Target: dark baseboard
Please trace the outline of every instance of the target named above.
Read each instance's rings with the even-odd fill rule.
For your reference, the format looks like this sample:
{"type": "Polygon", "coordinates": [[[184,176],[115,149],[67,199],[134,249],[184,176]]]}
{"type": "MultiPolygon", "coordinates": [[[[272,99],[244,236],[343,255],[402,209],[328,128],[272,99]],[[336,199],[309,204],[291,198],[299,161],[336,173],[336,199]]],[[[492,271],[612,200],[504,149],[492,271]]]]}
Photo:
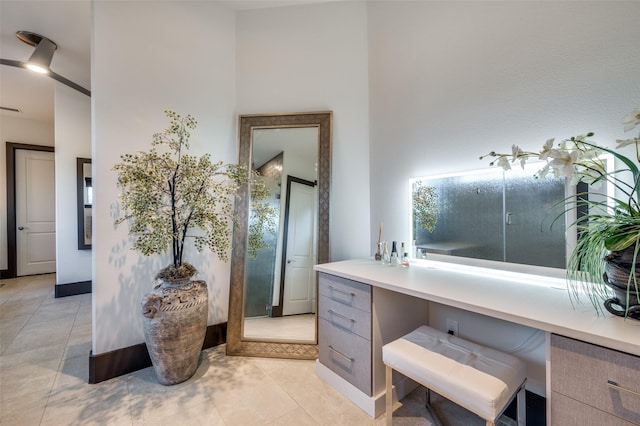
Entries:
{"type": "Polygon", "coordinates": [[[222,324],[212,325],[208,326],[203,344],[203,349],[207,349],[226,343],[227,331],[227,323],[220,323],[222,324]]]}
{"type": "Polygon", "coordinates": [[[98,383],[151,366],[151,361],[145,344],[141,343],[130,347],[123,348],[97,355],[90,354],[89,361],[89,383],[92,384],[98,383]]]}
{"type": "Polygon", "coordinates": [[[58,298],[83,294],[92,293],[92,281],[83,281],[81,282],[69,283],[65,284],[55,285],[55,298],[58,298]]]}
{"type": "Polygon", "coordinates": [[[0,270],[0,279],[6,279],[13,278],[11,275],[10,277],[9,270],[7,269],[3,270],[0,270]]]}
{"type": "MultiPolygon", "coordinates": [[[[531,426],[546,426],[546,398],[526,390],[526,425],[531,426]]],[[[517,414],[517,407],[515,399],[505,411],[505,415],[511,419],[516,420],[517,414]]]]}
{"type": "MultiPolygon", "coordinates": [[[[97,355],[90,354],[89,363],[89,383],[94,384],[152,366],[145,342],[129,347],[123,348],[97,355]]],[[[202,349],[206,349],[226,343],[227,323],[208,325],[202,349]]]]}

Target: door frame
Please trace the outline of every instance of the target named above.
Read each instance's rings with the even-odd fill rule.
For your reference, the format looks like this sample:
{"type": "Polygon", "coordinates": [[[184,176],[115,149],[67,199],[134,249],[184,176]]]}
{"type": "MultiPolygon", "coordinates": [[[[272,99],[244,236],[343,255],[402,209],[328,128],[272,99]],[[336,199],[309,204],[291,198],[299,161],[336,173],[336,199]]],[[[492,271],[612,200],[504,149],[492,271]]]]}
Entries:
{"type": "Polygon", "coordinates": [[[284,218],[282,246],[282,256],[280,282],[279,306],[272,308],[272,317],[279,317],[283,316],[284,289],[285,283],[286,256],[287,254],[287,242],[289,218],[290,198],[291,184],[294,182],[313,187],[317,186],[317,181],[312,181],[306,180],[289,175],[287,175],[287,183],[284,218]]]}
{"type": "Polygon", "coordinates": [[[16,223],[16,201],[15,154],[18,149],[34,151],[54,152],[55,150],[53,146],[36,145],[6,142],[6,169],[7,213],[7,270],[0,270],[0,278],[6,279],[17,277],[17,246],[16,223]]]}

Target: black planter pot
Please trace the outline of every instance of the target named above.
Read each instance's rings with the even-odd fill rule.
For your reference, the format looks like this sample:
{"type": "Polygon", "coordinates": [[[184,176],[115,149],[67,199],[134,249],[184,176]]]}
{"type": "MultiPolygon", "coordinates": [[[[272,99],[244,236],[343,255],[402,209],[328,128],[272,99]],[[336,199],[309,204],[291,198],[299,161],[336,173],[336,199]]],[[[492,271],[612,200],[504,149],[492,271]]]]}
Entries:
{"type": "Polygon", "coordinates": [[[640,288],[640,262],[636,265],[635,278],[630,278],[634,253],[634,247],[618,252],[613,252],[605,258],[605,271],[603,275],[604,282],[614,291],[614,297],[606,300],[604,304],[607,311],[617,316],[640,319],[640,302],[638,299],[638,293],[635,288],[635,282],[637,282],[640,288]]]}

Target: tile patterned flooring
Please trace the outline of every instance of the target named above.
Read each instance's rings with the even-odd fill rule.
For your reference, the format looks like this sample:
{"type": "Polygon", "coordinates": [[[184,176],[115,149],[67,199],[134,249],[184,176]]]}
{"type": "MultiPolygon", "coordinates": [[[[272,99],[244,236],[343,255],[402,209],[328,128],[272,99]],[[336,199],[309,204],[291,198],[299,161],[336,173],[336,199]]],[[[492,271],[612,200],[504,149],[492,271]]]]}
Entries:
{"type": "MultiPolygon", "coordinates": [[[[226,357],[222,346],[203,351],[200,365],[194,377],[182,384],[168,387],[157,384],[152,369],[148,368],[94,385],[88,384],[88,359],[91,346],[91,294],[54,299],[55,275],[41,275],[0,281],[0,426],[55,425],[286,425],[384,425],[384,417],[372,419],[316,376],[314,362],[308,361],[234,357],[226,357]]],[[[395,413],[394,425],[432,425],[430,419],[424,417],[424,392],[416,391],[402,401],[395,413]]],[[[433,402],[437,409],[453,411],[451,425],[484,425],[484,421],[457,407],[439,400],[433,402]]]]}

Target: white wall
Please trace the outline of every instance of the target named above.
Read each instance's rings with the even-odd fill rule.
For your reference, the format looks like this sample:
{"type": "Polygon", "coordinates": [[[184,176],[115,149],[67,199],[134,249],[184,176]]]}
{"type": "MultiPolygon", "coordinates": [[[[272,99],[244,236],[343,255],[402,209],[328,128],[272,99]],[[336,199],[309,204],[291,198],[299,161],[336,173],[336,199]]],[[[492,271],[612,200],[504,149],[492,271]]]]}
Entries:
{"type": "MultiPolygon", "coordinates": [[[[170,108],[184,115],[192,113],[199,123],[191,138],[191,154],[211,153],[213,158],[229,162],[236,162],[234,98],[235,82],[235,56],[234,13],[210,2],[149,2],[93,2],[92,92],[94,175],[95,204],[93,259],[94,263],[93,298],[94,317],[93,355],[143,342],[139,304],[143,294],[151,290],[151,279],[159,269],[170,263],[170,256],[143,257],[130,249],[132,244],[124,224],[115,229],[113,222],[117,199],[116,176],[110,169],[119,160],[120,154],[149,149],[153,133],[163,130],[169,125],[162,111],[170,108]]],[[[188,250],[185,258],[199,270],[199,278],[207,281],[209,290],[209,325],[227,321],[230,264],[222,263],[208,252],[198,255],[195,250],[188,250]]]]}
{"type": "Polygon", "coordinates": [[[7,217],[6,168],[6,142],[19,143],[35,145],[54,146],[54,127],[52,123],[30,120],[10,116],[3,113],[0,117],[0,163],[2,172],[0,172],[0,270],[6,270],[8,267],[7,217]]]}
{"type": "Polygon", "coordinates": [[[330,219],[330,255],[332,260],[369,256],[374,250],[369,244],[369,194],[365,189],[369,184],[369,144],[367,47],[366,6],[365,2],[339,2],[333,3],[241,11],[237,15],[237,114],[333,110],[333,144],[330,219]]]}
{"type": "MultiPolygon", "coordinates": [[[[371,153],[371,245],[377,237],[377,224],[384,221],[385,240],[408,240],[409,178],[486,167],[489,161],[479,161],[478,157],[492,150],[509,150],[512,143],[538,150],[549,136],[560,138],[595,131],[597,140],[610,145],[624,136],[620,122],[622,116],[640,105],[640,59],[637,42],[640,38],[640,2],[413,2],[396,1],[368,3],[369,34],[371,153]]],[[[505,334],[504,327],[486,319],[461,317],[459,312],[444,308],[431,315],[431,322],[440,323],[447,316],[460,317],[460,334],[500,347],[496,339],[505,334]]],[[[529,388],[544,395],[544,375],[540,376],[540,356],[529,364],[534,372],[529,388]]],[[[528,332],[514,327],[508,335],[511,342],[524,341],[528,332]]]]}
{"type": "Polygon", "coordinates": [[[91,280],[91,250],[78,250],[77,227],[76,157],[91,158],[91,101],[89,97],[63,85],[58,83],[55,88],[55,161],[56,169],[55,178],[56,200],[56,284],[66,284],[91,280]]]}

